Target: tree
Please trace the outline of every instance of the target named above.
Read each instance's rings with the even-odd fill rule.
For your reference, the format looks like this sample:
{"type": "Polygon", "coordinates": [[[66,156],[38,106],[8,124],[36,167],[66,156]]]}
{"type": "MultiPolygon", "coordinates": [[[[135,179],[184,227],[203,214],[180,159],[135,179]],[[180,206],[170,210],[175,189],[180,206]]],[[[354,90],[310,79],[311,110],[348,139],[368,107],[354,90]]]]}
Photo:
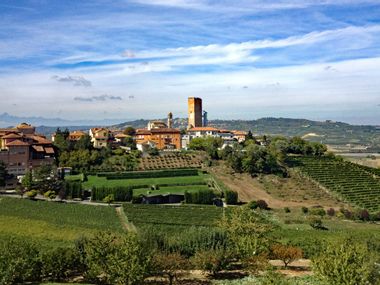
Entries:
{"type": "Polygon", "coordinates": [[[366,245],[360,243],[350,238],[342,240],[336,241],[323,246],[320,252],[321,253],[312,259],[312,263],[313,271],[319,279],[327,284],[346,285],[353,285],[376,284],[380,281],[376,266],[375,258],[373,252],[369,251],[366,245]]]}
{"type": "Polygon", "coordinates": [[[230,252],[223,248],[217,248],[219,249],[214,249],[199,251],[197,251],[192,260],[192,263],[199,269],[211,272],[210,273],[214,276],[222,270],[226,269],[229,264],[230,264],[232,260],[230,252]]]}
{"type": "Polygon", "coordinates": [[[25,189],[29,191],[33,186],[33,176],[31,171],[27,171],[23,177],[21,181],[21,184],[24,188],[25,189]]]}
{"type": "Polygon", "coordinates": [[[268,236],[273,228],[260,214],[253,211],[247,207],[235,207],[228,215],[224,215],[219,225],[226,233],[231,243],[231,251],[235,253],[241,258],[250,257],[258,254],[267,248],[269,240],[268,236]]]}
{"type": "Polygon", "coordinates": [[[7,176],[6,166],[4,162],[2,161],[0,161],[0,187],[5,186],[6,184],[6,174],[7,176]]]}
{"type": "Polygon", "coordinates": [[[148,267],[148,259],[140,243],[136,234],[130,232],[123,235],[118,235],[108,232],[101,232],[92,238],[87,239],[83,241],[83,257],[86,268],[85,277],[90,281],[94,281],[98,284],[101,283],[127,285],[140,284],[147,273],[148,267]]]}
{"type": "Polygon", "coordinates": [[[79,150],[89,150],[93,148],[93,145],[91,141],[91,137],[87,134],[83,136],[75,143],[74,149],[79,150]]]}
{"type": "Polygon", "coordinates": [[[135,128],[134,128],[130,126],[126,128],[125,128],[123,132],[124,134],[129,136],[133,136],[137,133],[136,132],[135,128]]]}
{"type": "Polygon", "coordinates": [[[151,265],[152,273],[164,276],[167,276],[170,285],[172,285],[174,280],[178,280],[179,272],[180,270],[184,270],[188,267],[189,263],[187,259],[184,256],[177,252],[172,253],[156,252],[152,255],[151,265]]]}
{"type": "Polygon", "coordinates": [[[303,257],[303,253],[301,249],[297,247],[289,245],[276,244],[271,247],[272,254],[274,259],[278,259],[284,262],[285,267],[286,269],[288,265],[294,261],[303,257]]]}
{"type": "Polygon", "coordinates": [[[246,140],[253,140],[254,138],[252,133],[251,130],[249,130],[246,137],[246,140]]]}

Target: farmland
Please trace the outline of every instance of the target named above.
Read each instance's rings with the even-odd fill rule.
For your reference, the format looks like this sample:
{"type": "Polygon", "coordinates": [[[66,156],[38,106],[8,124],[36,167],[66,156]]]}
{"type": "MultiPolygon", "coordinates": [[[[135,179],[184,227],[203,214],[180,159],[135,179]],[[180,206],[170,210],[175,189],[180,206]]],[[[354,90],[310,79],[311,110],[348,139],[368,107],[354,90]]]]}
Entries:
{"type": "Polygon", "coordinates": [[[299,157],[290,159],[290,164],[294,166],[302,172],[305,176],[309,177],[344,201],[348,202],[358,207],[363,208],[374,212],[380,210],[380,177],[376,175],[377,171],[345,161],[342,161],[338,159],[325,157],[324,158],[299,157]]]}
{"type": "Polygon", "coordinates": [[[150,156],[141,158],[139,163],[138,170],[146,170],[167,169],[190,168],[197,168],[201,167],[202,160],[199,154],[190,154],[174,153],[172,154],[167,154],[160,156],[150,156]]]}
{"type": "Polygon", "coordinates": [[[33,239],[43,240],[48,243],[60,243],[64,244],[77,238],[83,235],[96,233],[101,230],[122,231],[121,225],[114,208],[101,206],[93,206],[73,204],[63,204],[50,202],[34,201],[24,199],[8,198],[1,198],[0,203],[0,226],[1,230],[0,239],[2,235],[11,236],[15,236],[33,239]]]}
{"type": "Polygon", "coordinates": [[[217,222],[223,215],[223,209],[215,206],[182,205],[178,206],[154,205],[124,204],[124,211],[128,218],[128,220],[137,226],[150,224],[155,225],[202,226],[215,226],[217,222]]]}
{"type": "Polygon", "coordinates": [[[203,184],[210,177],[206,174],[200,174],[196,176],[170,177],[151,178],[129,179],[118,179],[108,180],[104,177],[92,176],[88,176],[88,181],[84,182],[83,185],[84,188],[90,189],[94,186],[99,187],[106,186],[104,187],[127,186],[152,185],[159,185],[163,184],[167,185],[176,184],[197,184],[195,183],[203,184]]]}

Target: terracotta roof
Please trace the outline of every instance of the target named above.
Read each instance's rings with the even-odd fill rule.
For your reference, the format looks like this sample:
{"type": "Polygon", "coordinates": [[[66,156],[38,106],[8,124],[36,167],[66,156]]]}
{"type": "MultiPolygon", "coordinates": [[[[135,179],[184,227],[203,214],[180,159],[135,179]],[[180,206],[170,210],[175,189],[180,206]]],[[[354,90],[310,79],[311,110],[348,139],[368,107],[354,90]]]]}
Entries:
{"type": "Polygon", "coordinates": [[[26,128],[31,129],[29,128],[34,128],[34,127],[26,123],[22,123],[18,125],[17,128],[19,129],[26,128]]]}
{"type": "Polygon", "coordinates": [[[151,131],[150,131],[146,129],[137,129],[136,131],[136,135],[148,135],[152,134],[151,131]]]}
{"type": "Polygon", "coordinates": [[[20,140],[15,140],[11,142],[6,144],[6,146],[29,146],[29,144],[20,140]]]}
{"type": "Polygon", "coordinates": [[[86,133],[82,131],[76,130],[77,131],[70,132],[70,134],[68,135],[73,136],[82,136],[86,135],[86,133]]]}
{"type": "Polygon", "coordinates": [[[22,138],[22,136],[16,133],[11,133],[7,134],[1,137],[4,139],[17,139],[22,138]]]}
{"type": "Polygon", "coordinates": [[[244,136],[247,135],[247,132],[243,131],[233,131],[231,132],[235,135],[240,135],[244,136]]]}
{"type": "Polygon", "coordinates": [[[30,135],[32,136],[26,136],[31,138],[35,141],[36,141],[37,144],[52,144],[52,142],[44,137],[42,136],[34,135],[30,135]]]}
{"type": "Polygon", "coordinates": [[[38,152],[44,152],[44,148],[41,146],[36,145],[32,145],[32,148],[38,152]]]}
{"type": "Polygon", "coordinates": [[[195,127],[193,128],[192,128],[188,130],[189,132],[204,131],[215,131],[219,132],[219,129],[212,127],[195,127]]]}
{"type": "Polygon", "coordinates": [[[169,128],[160,128],[156,129],[151,129],[150,132],[153,133],[180,133],[180,130],[179,129],[169,128]]]}
{"type": "Polygon", "coordinates": [[[120,133],[116,135],[115,134],[115,138],[123,138],[130,137],[130,136],[120,133]]]}
{"type": "Polygon", "coordinates": [[[51,147],[46,147],[44,148],[46,153],[49,154],[54,154],[55,152],[53,148],[51,147]]]}

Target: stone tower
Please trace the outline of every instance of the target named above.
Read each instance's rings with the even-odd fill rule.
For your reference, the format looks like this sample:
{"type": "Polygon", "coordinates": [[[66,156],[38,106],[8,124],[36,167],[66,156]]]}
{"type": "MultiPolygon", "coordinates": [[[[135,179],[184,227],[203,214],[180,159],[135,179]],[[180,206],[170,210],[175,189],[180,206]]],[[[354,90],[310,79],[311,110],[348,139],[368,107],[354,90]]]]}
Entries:
{"type": "Polygon", "coordinates": [[[202,100],[201,98],[193,97],[189,97],[188,100],[188,129],[195,127],[202,127],[202,100]]]}
{"type": "Polygon", "coordinates": [[[167,124],[168,128],[172,128],[173,126],[173,115],[170,111],[170,113],[168,113],[167,124]]]}

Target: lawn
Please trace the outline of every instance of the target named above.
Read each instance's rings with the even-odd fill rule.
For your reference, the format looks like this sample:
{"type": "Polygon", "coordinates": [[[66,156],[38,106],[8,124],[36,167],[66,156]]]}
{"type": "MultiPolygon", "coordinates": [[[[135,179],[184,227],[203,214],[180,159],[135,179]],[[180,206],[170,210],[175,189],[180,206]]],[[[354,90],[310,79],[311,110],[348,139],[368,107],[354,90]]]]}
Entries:
{"type": "Polygon", "coordinates": [[[0,198],[0,227],[1,231],[0,235],[7,236],[26,237],[34,239],[42,240],[49,243],[64,243],[74,240],[80,236],[94,234],[100,230],[122,231],[121,224],[114,208],[103,206],[82,205],[74,204],[65,204],[42,201],[34,201],[25,199],[13,198],[0,198]]]}
{"type": "Polygon", "coordinates": [[[210,176],[206,174],[199,174],[201,175],[193,176],[167,177],[157,178],[151,178],[129,179],[122,179],[108,180],[104,177],[92,176],[88,176],[88,180],[82,184],[85,189],[90,189],[94,186],[96,187],[100,187],[129,186],[146,185],[169,184],[167,185],[181,183],[185,184],[187,183],[191,184],[198,183],[204,183],[210,176]]]}
{"type": "Polygon", "coordinates": [[[171,193],[176,194],[184,194],[186,191],[191,192],[196,192],[202,190],[206,190],[210,188],[206,185],[188,185],[186,186],[173,186],[161,187],[160,186],[158,190],[151,190],[150,188],[134,189],[133,192],[134,196],[138,196],[142,194],[145,195],[152,195],[167,194],[171,193]]]}

